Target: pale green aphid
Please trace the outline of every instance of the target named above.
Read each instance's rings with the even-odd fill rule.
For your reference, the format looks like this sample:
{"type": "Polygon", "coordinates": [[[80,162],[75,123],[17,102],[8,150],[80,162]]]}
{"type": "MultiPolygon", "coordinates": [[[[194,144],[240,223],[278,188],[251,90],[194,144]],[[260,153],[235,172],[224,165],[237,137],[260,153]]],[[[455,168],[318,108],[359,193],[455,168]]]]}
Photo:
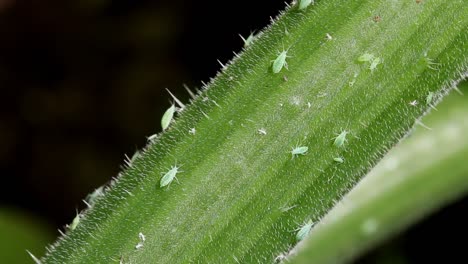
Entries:
{"type": "Polygon", "coordinates": [[[273,73],[279,73],[282,69],[284,66],[287,70],[287,65],[286,58],[290,56],[287,56],[287,50],[283,50],[273,62],[272,65],[272,69],[273,73]]]}
{"type": "Polygon", "coordinates": [[[176,174],[180,172],[179,169],[181,167],[173,166],[172,166],[170,170],[161,178],[160,183],[160,187],[164,187],[168,185],[175,179],[178,181],[176,175],[176,174]]]}
{"type": "Polygon", "coordinates": [[[80,221],[80,214],[77,214],[70,225],[69,226],[69,230],[71,231],[75,229],[78,225],[80,221]]]}
{"type": "Polygon", "coordinates": [[[299,0],[299,5],[298,3],[299,10],[302,10],[308,7],[313,1],[314,0],[299,0]]]}
{"type": "Polygon", "coordinates": [[[308,147],[306,146],[300,146],[302,147],[297,147],[293,148],[291,152],[292,156],[293,159],[296,156],[301,155],[305,155],[307,153],[308,149],[308,147]]]}
{"type": "Polygon", "coordinates": [[[344,131],[339,134],[339,135],[334,138],[334,145],[337,147],[343,147],[344,143],[347,141],[346,137],[349,132],[349,131],[344,130],[344,131]]]}
{"type": "Polygon", "coordinates": [[[364,54],[359,57],[358,56],[358,61],[361,62],[369,62],[374,59],[374,55],[369,53],[366,53],[364,54]]]}
{"type": "Polygon", "coordinates": [[[377,65],[379,65],[381,61],[382,60],[378,57],[377,57],[373,59],[372,59],[371,63],[369,67],[370,70],[372,71],[376,69],[377,67],[377,65]]]}
{"type": "Polygon", "coordinates": [[[296,240],[299,241],[303,240],[309,233],[311,229],[314,224],[310,219],[306,224],[299,229],[296,235],[296,240]]]}
{"type": "Polygon", "coordinates": [[[337,157],[333,159],[335,162],[342,163],[344,162],[344,159],[340,157],[337,157]]]}
{"type": "Polygon", "coordinates": [[[426,98],[426,104],[428,105],[432,103],[433,98],[434,94],[433,92],[429,92],[426,98]]]}
{"type": "Polygon", "coordinates": [[[174,104],[168,109],[167,109],[163,116],[161,120],[161,125],[164,131],[165,130],[168,128],[168,127],[173,118],[173,116],[175,112],[175,106],[174,104]]]}

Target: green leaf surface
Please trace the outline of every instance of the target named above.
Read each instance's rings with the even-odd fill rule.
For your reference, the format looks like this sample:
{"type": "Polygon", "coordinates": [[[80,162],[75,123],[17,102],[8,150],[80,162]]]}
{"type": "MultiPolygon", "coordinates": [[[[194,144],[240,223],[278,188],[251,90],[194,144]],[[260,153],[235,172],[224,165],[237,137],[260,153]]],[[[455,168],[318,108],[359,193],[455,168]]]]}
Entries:
{"type": "MultiPolygon", "coordinates": [[[[293,251],[298,252],[296,257],[291,259],[287,263],[346,263],[366,250],[444,205],[466,193],[468,189],[468,164],[466,160],[468,153],[468,139],[464,136],[468,134],[468,98],[455,93],[450,95],[435,111],[422,121],[432,130],[418,125],[416,132],[389,153],[341,202],[334,207],[310,233],[309,237],[293,251]]],[[[465,82],[460,90],[468,93],[468,83],[465,82]]]]}
{"type": "Polygon", "coordinates": [[[322,0],[301,11],[296,5],[289,8],[209,84],[192,103],[186,106],[175,121],[139,155],[81,220],[77,228],[61,239],[42,260],[47,263],[106,263],[123,261],[127,263],[260,263],[273,262],[279,254],[295,244],[297,230],[310,220],[316,222],[403,136],[429,107],[425,102],[429,92],[434,92],[434,101],[438,101],[467,71],[467,31],[468,19],[466,1],[429,1],[419,4],[413,1],[322,0]],[[160,179],[174,166],[180,167],[176,181],[161,188],[160,179]],[[285,62],[289,66],[274,74],[272,65],[282,50],[288,52],[285,62]],[[372,61],[359,62],[358,58],[366,53],[373,54],[372,61]],[[291,155],[297,147],[308,147],[304,155],[291,155]],[[345,131],[349,132],[340,144],[334,144],[336,137],[345,131]],[[335,162],[340,156],[344,163],[335,162]]]}

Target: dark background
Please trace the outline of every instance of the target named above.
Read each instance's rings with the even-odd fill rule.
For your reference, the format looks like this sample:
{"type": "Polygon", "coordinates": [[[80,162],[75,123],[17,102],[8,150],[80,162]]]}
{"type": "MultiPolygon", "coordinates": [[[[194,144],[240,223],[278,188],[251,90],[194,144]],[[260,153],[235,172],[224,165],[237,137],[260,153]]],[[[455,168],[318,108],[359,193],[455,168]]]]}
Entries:
{"type": "MultiPolygon", "coordinates": [[[[250,32],[264,27],[286,5],[280,0],[251,1],[245,0],[221,1],[77,0],[34,0],[30,1],[0,0],[0,173],[1,177],[0,208],[14,209],[45,223],[54,238],[58,234],[55,230],[70,222],[77,210],[85,207],[81,200],[91,191],[108,181],[119,172],[125,155],[131,156],[135,151],[145,145],[146,137],[160,131],[160,117],[169,104],[170,98],[164,88],[168,88],[186,103],[188,96],[182,84],[195,89],[214,75],[220,67],[216,59],[225,62],[233,56],[232,51],[239,52],[243,44],[238,35],[248,36],[250,32]]],[[[399,256],[398,263],[425,263],[429,260],[448,260],[464,254],[455,247],[454,237],[466,234],[467,217],[462,212],[467,210],[467,200],[452,205],[388,243],[360,261],[372,264],[382,256],[399,256]]]]}

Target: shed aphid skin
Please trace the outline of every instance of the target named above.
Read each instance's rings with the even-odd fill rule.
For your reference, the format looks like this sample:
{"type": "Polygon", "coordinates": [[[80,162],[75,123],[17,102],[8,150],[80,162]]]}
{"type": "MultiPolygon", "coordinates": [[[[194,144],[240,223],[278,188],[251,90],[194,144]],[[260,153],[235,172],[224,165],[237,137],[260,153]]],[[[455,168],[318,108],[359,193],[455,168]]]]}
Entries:
{"type": "Polygon", "coordinates": [[[258,134],[262,135],[266,135],[267,133],[265,128],[261,128],[257,130],[258,134]]]}
{"type": "Polygon", "coordinates": [[[299,10],[303,10],[307,8],[310,4],[314,2],[314,0],[299,0],[298,2],[298,6],[299,10]]]}
{"type": "Polygon", "coordinates": [[[141,242],[145,242],[146,238],[144,234],[143,234],[141,231],[138,235],[141,242]]]}
{"type": "Polygon", "coordinates": [[[138,250],[142,248],[143,247],[143,243],[141,242],[139,242],[135,247],[136,250],[138,250]]]}
{"type": "Polygon", "coordinates": [[[369,62],[373,60],[374,59],[374,55],[369,53],[366,53],[364,54],[359,57],[358,58],[358,62],[369,62]]]}
{"type": "Polygon", "coordinates": [[[41,264],[43,263],[28,250],[25,251],[28,253],[35,263],[36,264],[41,264]]]}
{"type": "Polygon", "coordinates": [[[344,161],[345,160],[341,157],[335,157],[333,160],[338,163],[343,163],[344,161]]]}
{"type": "Polygon", "coordinates": [[[350,132],[346,130],[344,130],[338,135],[334,138],[334,144],[336,147],[340,147],[340,148],[344,146],[344,145],[347,141],[346,137],[350,132]]]}
{"type": "Polygon", "coordinates": [[[374,71],[381,62],[381,59],[378,57],[376,57],[372,59],[369,68],[372,71],[374,71]]]}
{"type": "Polygon", "coordinates": [[[303,240],[309,233],[314,224],[311,219],[308,222],[299,229],[296,235],[296,239],[298,242],[303,240]]]}
{"type": "Polygon", "coordinates": [[[416,100],[414,100],[410,102],[409,105],[414,107],[418,105],[418,101],[416,100]]]}
{"type": "Polygon", "coordinates": [[[172,166],[170,170],[161,178],[160,182],[160,186],[161,188],[166,186],[168,185],[175,179],[178,181],[176,174],[182,172],[180,171],[179,170],[180,166],[172,166]]]}
{"type": "Polygon", "coordinates": [[[244,44],[244,48],[245,48],[251,45],[255,39],[256,38],[256,34],[255,36],[254,32],[251,32],[249,36],[245,39],[242,35],[239,34],[240,38],[243,40],[244,44]]]}
{"type": "Polygon", "coordinates": [[[195,128],[191,128],[189,131],[189,134],[194,135],[196,134],[196,129],[195,128]]]}
{"type": "Polygon", "coordinates": [[[272,61],[272,70],[274,74],[279,73],[282,69],[283,67],[287,69],[288,69],[286,59],[291,56],[286,55],[289,49],[288,50],[284,50],[281,52],[280,53],[276,59],[272,61]]]}
{"type": "Polygon", "coordinates": [[[330,41],[334,39],[333,38],[329,33],[326,33],[326,40],[330,41]]]}
{"type": "Polygon", "coordinates": [[[171,122],[173,118],[173,116],[175,112],[175,106],[173,103],[170,108],[167,109],[163,116],[161,120],[161,125],[163,130],[166,130],[171,122]]]}
{"type": "Polygon", "coordinates": [[[74,219],[73,219],[71,224],[68,226],[68,230],[72,231],[77,227],[80,222],[80,218],[81,216],[78,212],[77,214],[74,219]]]}
{"type": "Polygon", "coordinates": [[[306,146],[299,146],[301,147],[296,147],[292,149],[291,153],[292,155],[292,159],[297,156],[300,155],[306,155],[307,151],[308,151],[308,147],[306,146]]]}

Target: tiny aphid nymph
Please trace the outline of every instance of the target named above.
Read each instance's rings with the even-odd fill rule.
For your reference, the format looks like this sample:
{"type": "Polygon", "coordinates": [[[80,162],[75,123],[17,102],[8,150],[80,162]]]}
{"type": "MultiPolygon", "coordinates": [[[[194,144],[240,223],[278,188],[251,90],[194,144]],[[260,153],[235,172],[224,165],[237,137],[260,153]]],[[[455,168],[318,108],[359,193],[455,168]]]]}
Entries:
{"type": "Polygon", "coordinates": [[[429,92],[426,98],[426,104],[429,105],[432,103],[433,98],[434,94],[433,92],[429,92]]]}
{"type": "Polygon", "coordinates": [[[333,160],[338,163],[343,163],[344,161],[344,159],[340,157],[335,157],[333,160]]]}
{"type": "Polygon", "coordinates": [[[168,185],[175,179],[178,181],[176,175],[178,173],[182,171],[179,171],[179,169],[181,167],[174,166],[161,178],[160,182],[160,186],[161,188],[164,187],[168,185]]]}
{"type": "Polygon", "coordinates": [[[345,142],[347,141],[346,137],[349,132],[350,131],[343,130],[339,135],[334,138],[334,145],[337,147],[343,147],[345,142]]]}
{"type": "Polygon", "coordinates": [[[291,152],[292,156],[293,159],[296,156],[301,155],[305,155],[307,153],[308,149],[308,147],[306,146],[300,146],[302,147],[297,147],[293,148],[291,152]]]}
{"type": "Polygon", "coordinates": [[[167,109],[163,116],[161,120],[161,125],[163,130],[166,130],[171,122],[173,118],[175,111],[175,107],[174,103],[171,107],[167,109]]]}
{"type": "Polygon", "coordinates": [[[287,54],[288,50],[283,50],[278,56],[275,60],[272,61],[272,69],[273,73],[279,73],[282,69],[283,67],[287,69],[287,64],[286,60],[289,56],[287,54]]]}
{"type": "Polygon", "coordinates": [[[314,224],[311,219],[308,222],[299,229],[296,235],[296,240],[299,241],[303,240],[309,233],[314,224]]]}

